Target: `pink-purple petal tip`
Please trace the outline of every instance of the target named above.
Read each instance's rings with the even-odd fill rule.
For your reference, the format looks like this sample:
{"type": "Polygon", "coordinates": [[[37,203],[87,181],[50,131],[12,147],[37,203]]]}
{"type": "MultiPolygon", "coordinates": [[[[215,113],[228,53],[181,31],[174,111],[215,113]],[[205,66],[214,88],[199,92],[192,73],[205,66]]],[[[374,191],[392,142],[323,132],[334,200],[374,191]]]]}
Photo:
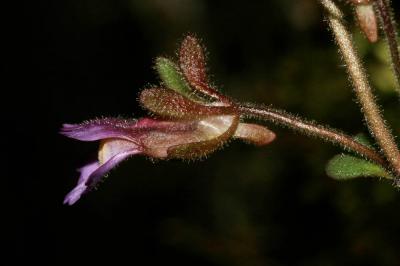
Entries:
{"type": "Polygon", "coordinates": [[[105,118],[99,119],[92,120],[79,124],[64,124],[60,130],[60,134],[75,139],[83,141],[94,141],[107,138],[121,138],[128,139],[132,133],[131,129],[135,127],[137,123],[137,120],[128,120],[113,118],[105,118]]]}
{"type": "Polygon", "coordinates": [[[78,170],[81,174],[78,182],[75,188],[70,192],[66,196],[64,200],[64,204],[72,205],[76,203],[80,199],[82,195],[88,192],[94,188],[101,180],[104,175],[108,173],[111,169],[115,167],[121,162],[129,156],[140,153],[140,151],[136,150],[131,150],[123,152],[116,155],[111,158],[105,163],[100,165],[99,162],[94,162],[87,165],[83,167],[78,170]]]}

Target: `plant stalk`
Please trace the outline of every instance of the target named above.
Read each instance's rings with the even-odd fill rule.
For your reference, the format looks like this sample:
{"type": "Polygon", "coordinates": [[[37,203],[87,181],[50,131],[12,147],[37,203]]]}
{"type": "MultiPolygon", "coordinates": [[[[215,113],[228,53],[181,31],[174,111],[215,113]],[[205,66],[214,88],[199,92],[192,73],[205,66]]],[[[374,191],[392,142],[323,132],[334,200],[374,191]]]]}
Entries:
{"type": "Polygon", "coordinates": [[[243,104],[238,107],[241,114],[249,117],[274,123],[275,124],[287,127],[303,134],[324,140],[340,146],[345,149],[356,153],[367,159],[380,165],[387,169],[388,165],[385,159],[377,152],[371,148],[359,143],[350,136],[338,131],[325,126],[319,125],[313,122],[304,120],[298,117],[280,110],[269,107],[262,106],[262,107],[257,106],[257,107],[252,104],[243,104]]]}
{"type": "Polygon", "coordinates": [[[354,47],[350,34],[346,28],[343,21],[343,14],[332,0],[319,0],[327,12],[327,17],[328,21],[347,67],[349,75],[353,83],[353,87],[356,95],[361,106],[361,110],[364,115],[366,123],[372,135],[376,140],[379,146],[389,162],[392,169],[396,176],[400,177],[400,152],[389,129],[385,123],[375,99],[358,55],[354,47]]]}
{"type": "Polygon", "coordinates": [[[390,9],[389,3],[385,0],[376,0],[375,3],[378,15],[379,15],[382,27],[385,33],[389,48],[391,56],[392,64],[393,71],[396,78],[397,83],[396,89],[400,95],[400,58],[399,45],[397,40],[396,25],[392,16],[390,9]]]}

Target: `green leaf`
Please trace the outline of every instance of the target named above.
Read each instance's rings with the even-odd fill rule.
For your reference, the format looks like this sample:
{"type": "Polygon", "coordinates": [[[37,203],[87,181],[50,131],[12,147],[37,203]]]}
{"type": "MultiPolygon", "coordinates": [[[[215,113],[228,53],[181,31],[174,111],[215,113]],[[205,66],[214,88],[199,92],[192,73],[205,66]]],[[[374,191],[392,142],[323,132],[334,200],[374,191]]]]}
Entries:
{"type": "Polygon", "coordinates": [[[190,99],[197,101],[202,101],[202,99],[196,95],[195,95],[183,76],[178,67],[175,63],[168,59],[163,57],[159,57],[156,61],[156,69],[159,74],[161,79],[166,87],[177,92],[182,95],[190,99]]]}
{"type": "Polygon", "coordinates": [[[388,173],[380,166],[374,163],[349,155],[342,154],[334,157],[329,161],[326,170],[327,174],[331,177],[338,180],[344,180],[356,178],[361,177],[380,177],[388,179],[393,179],[393,177],[388,173]]]}

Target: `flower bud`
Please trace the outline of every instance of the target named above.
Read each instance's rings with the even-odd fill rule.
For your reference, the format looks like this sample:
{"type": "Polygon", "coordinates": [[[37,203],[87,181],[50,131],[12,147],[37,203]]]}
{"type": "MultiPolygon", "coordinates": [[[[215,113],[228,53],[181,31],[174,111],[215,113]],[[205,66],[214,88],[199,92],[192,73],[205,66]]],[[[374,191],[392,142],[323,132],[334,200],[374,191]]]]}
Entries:
{"type": "Polygon", "coordinates": [[[360,27],[364,34],[371,43],[377,42],[378,38],[378,31],[377,20],[375,12],[373,6],[373,4],[358,4],[356,5],[355,6],[355,11],[358,22],[360,27]]]}

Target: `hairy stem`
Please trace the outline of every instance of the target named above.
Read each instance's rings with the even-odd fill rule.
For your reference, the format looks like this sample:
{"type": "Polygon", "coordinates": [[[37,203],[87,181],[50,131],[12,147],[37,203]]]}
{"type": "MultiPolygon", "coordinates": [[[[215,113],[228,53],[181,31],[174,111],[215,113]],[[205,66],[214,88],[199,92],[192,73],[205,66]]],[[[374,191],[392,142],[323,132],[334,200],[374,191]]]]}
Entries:
{"type": "Polygon", "coordinates": [[[362,111],[369,129],[379,145],[397,176],[400,176],[400,153],[392,135],[385,122],[376,103],[370,86],[358,55],[354,47],[350,34],[346,28],[343,21],[343,14],[332,0],[320,0],[321,3],[327,11],[327,17],[328,21],[347,67],[348,72],[353,84],[354,91],[361,105],[362,111]]]}
{"type": "Polygon", "coordinates": [[[375,2],[383,29],[385,33],[389,48],[391,56],[392,63],[392,67],[396,78],[397,84],[397,90],[400,95],[400,58],[398,41],[397,40],[396,25],[392,16],[389,5],[387,0],[376,0],[375,2]]]}
{"type": "Polygon", "coordinates": [[[385,168],[388,166],[384,158],[374,150],[356,141],[351,137],[339,131],[308,121],[306,121],[298,117],[280,110],[265,106],[257,107],[252,104],[244,104],[239,107],[241,114],[249,117],[267,121],[287,127],[303,134],[324,140],[340,146],[345,149],[356,153],[369,160],[377,163],[385,168]]]}

